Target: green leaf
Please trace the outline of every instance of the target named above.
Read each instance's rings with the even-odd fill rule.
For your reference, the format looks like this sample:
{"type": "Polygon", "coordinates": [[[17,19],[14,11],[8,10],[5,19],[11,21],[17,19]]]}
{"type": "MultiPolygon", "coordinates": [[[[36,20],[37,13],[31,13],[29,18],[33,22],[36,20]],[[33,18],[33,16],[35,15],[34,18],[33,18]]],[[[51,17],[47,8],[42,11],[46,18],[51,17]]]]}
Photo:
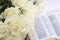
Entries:
{"type": "Polygon", "coordinates": [[[10,7],[14,7],[12,4],[11,0],[0,0],[0,15],[2,11],[3,13],[5,9],[10,7]]]}

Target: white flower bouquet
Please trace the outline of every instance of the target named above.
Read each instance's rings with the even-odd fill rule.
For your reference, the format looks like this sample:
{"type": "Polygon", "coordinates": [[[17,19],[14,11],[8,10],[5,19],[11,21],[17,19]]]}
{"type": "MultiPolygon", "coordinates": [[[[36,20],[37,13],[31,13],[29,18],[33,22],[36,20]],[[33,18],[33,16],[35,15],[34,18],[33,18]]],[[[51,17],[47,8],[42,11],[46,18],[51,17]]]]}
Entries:
{"type": "Polygon", "coordinates": [[[36,0],[33,2],[30,1],[32,0],[0,0],[0,40],[39,40],[36,34],[34,27],[34,18],[40,14],[43,10],[44,6],[44,0],[36,0]],[[41,4],[42,4],[42,5],[41,6],[41,4]]]}

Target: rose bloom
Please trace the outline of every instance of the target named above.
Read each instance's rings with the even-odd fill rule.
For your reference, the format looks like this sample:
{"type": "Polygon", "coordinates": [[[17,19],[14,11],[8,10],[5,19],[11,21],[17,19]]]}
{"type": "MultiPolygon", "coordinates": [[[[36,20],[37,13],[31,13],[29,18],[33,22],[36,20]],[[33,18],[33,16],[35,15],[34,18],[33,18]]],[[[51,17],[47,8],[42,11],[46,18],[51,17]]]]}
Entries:
{"type": "Polygon", "coordinates": [[[17,35],[19,34],[16,34],[20,32],[22,28],[19,24],[19,22],[20,20],[18,15],[12,15],[14,16],[10,16],[10,17],[6,19],[4,23],[7,25],[8,25],[8,27],[11,31],[12,35],[17,35]]]}
{"type": "MultiPolygon", "coordinates": [[[[14,31],[13,29],[14,29],[14,27],[18,29],[19,28],[21,32],[24,32],[30,30],[31,28],[34,27],[34,18],[29,16],[24,16],[25,15],[17,16],[17,15],[14,15],[6,19],[4,23],[7,24],[14,31]],[[13,27],[12,26],[13,26],[13,27]],[[15,26],[16,26],[16,27],[15,26]],[[11,27],[12,27],[12,28],[11,27]],[[13,28],[13,29],[12,28],[13,28]]],[[[18,31],[18,30],[17,31],[18,31]]]]}
{"type": "Polygon", "coordinates": [[[9,7],[11,8],[7,8],[3,13],[3,15],[2,13],[3,18],[7,18],[13,15],[18,15],[22,12],[16,7],[9,7]]]}
{"type": "MultiPolygon", "coordinates": [[[[27,27],[23,24],[25,22],[21,23],[23,25],[20,25],[20,23],[22,19],[19,19],[21,18],[17,15],[12,15],[14,16],[10,16],[10,17],[6,19],[4,23],[9,26],[7,27],[10,29],[11,33],[11,35],[13,35],[21,37],[23,39],[26,37],[27,33],[27,31],[22,28],[27,27]],[[22,26],[24,25],[24,27],[22,26]]],[[[26,29],[27,29],[28,28],[26,28],[26,29]]]]}
{"type": "Polygon", "coordinates": [[[33,3],[29,1],[28,0],[27,4],[24,5],[26,6],[23,6],[20,8],[22,12],[22,14],[26,15],[31,16],[33,17],[34,15],[34,17],[38,15],[39,15],[39,13],[38,9],[36,5],[33,5],[33,3]]]}
{"type": "Polygon", "coordinates": [[[11,0],[12,4],[16,7],[20,7],[25,5],[26,4],[28,0],[11,0]]]}

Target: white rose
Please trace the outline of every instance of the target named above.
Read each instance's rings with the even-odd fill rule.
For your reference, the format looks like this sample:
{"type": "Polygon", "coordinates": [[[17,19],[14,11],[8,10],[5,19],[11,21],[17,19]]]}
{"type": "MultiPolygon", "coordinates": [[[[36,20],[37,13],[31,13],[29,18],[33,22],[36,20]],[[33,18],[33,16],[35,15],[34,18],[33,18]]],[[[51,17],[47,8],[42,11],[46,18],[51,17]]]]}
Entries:
{"type": "Polygon", "coordinates": [[[28,0],[11,0],[12,4],[16,7],[20,7],[25,5],[26,4],[28,0]]]}
{"type": "Polygon", "coordinates": [[[21,7],[21,10],[24,15],[27,15],[34,16],[38,15],[39,12],[37,6],[35,5],[33,5],[33,3],[29,1],[28,1],[26,5],[21,7]]]}
{"type": "Polygon", "coordinates": [[[4,23],[8,25],[8,27],[11,31],[12,35],[19,35],[19,33],[23,31],[23,28],[20,24],[20,20],[21,20],[19,16],[15,15],[12,16],[6,19],[4,23]]]}
{"type": "Polygon", "coordinates": [[[20,31],[20,26],[18,22],[19,22],[19,17],[16,15],[12,15],[14,16],[10,16],[10,17],[6,19],[4,23],[8,25],[8,27],[11,31],[12,35],[18,35],[18,34],[20,31]]]}
{"type": "Polygon", "coordinates": [[[5,23],[0,22],[0,38],[4,37],[9,34],[9,31],[7,25],[3,24],[5,23]]]}
{"type": "MultiPolygon", "coordinates": [[[[27,32],[23,30],[23,26],[21,26],[25,24],[22,24],[25,22],[21,23],[22,25],[20,25],[20,23],[22,19],[20,19],[20,17],[16,15],[14,15],[6,19],[4,23],[7,25],[8,25],[8,27],[10,30],[12,35],[18,36],[22,39],[24,39],[26,37],[27,33],[27,32]]],[[[16,40],[18,39],[20,38],[16,38],[16,40]]],[[[24,26],[24,27],[25,27],[26,26],[24,26]]]]}
{"type": "Polygon", "coordinates": [[[7,18],[13,15],[19,15],[21,13],[19,9],[18,8],[10,7],[12,8],[7,8],[2,15],[3,15],[4,18],[7,18]]]}
{"type": "Polygon", "coordinates": [[[7,24],[11,30],[11,33],[14,34],[18,33],[19,31],[24,32],[30,31],[31,28],[34,27],[34,18],[33,17],[23,16],[17,17],[19,16],[14,15],[5,20],[5,24],[7,24]]]}

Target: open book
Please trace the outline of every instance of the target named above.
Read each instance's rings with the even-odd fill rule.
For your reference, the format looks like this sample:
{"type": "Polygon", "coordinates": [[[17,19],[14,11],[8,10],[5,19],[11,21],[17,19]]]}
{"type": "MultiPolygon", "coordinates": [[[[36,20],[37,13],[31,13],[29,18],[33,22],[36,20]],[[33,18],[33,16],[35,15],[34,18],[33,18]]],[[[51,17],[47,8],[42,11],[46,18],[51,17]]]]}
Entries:
{"type": "Polygon", "coordinates": [[[60,36],[60,15],[58,14],[47,16],[46,14],[42,14],[39,18],[36,18],[35,23],[36,21],[35,26],[35,28],[38,36],[40,40],[41,39],[42,39],[46,37],[55,37],[60,36]]]}

